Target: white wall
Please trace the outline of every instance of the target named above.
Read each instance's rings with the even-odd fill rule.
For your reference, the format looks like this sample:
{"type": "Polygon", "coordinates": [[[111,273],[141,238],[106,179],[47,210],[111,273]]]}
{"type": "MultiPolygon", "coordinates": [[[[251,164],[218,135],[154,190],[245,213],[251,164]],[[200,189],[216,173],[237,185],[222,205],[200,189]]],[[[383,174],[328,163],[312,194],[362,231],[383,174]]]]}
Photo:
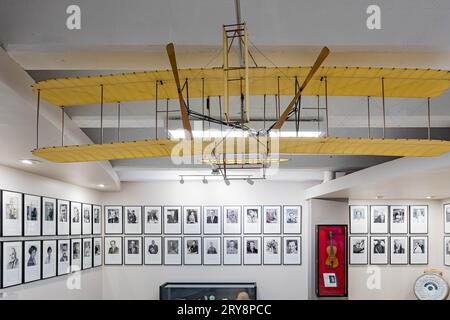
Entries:
{"type": "Polygon", "coordinates": [[[188,281],[221,282],[256,282],[258,287],[258,299],[308,299],[308,267],[309,261],[307,251],[310,245],[309,240],[309,213],[307,202],[300,201],[302,192],[308,185],[297,183],[257,181],[252,187],[245,182],[232,181],[231,186],[227,186],[222,182],[211,182],[206,185],[198,181],[187,181],[182,185],[175,181],[146,183],[122,183],[122,191],[103,193],[103,204],[144,205],[273,205],[289,205],[300,204],[303,208],[303,220],[302,241],[303,253],[301,266],[105,266],[103,274],[103,299],[159,299],[159,286],[166,282],[188,281]]]}
{"type": "MultiPolygon", "coordinates": [[[[0,299],[102,299],[102,270],[100,268],[82,271],[71,276],[64,276],[48,279],[4,289],[0,289],[1,294],[0,299]],[[68,289],[67,280],[73,284],[79,281],[80,285],[79,289],[68,289]]],[[[16,169],[0,166],[0,189],[32,194],[62,199],[96,204],[101,202],[100,193],[89,189],[79,187],[66,183],[21,171],[16,169]]],[[[13,237],[9,238],[0,238],[2,241],[19,240],[26,239],[19,237],[13,237]]],[[[67,238],[54,236],[52,237],[41,237],[38,239],[44,239],[67,238]]]]}
{"type": "Polygon", "coordinates": [[[414,281],[428,268],[435,268],[443,271],[445,279],[450,283],[449,267],[444,266],[443,257],[443,210],[442,208],[443,202],[439,201],[421,200],[350,200],[349,204],[354,205],[358,204],[371,205],[429,205],[429,224],[428,228],[429,254],[429,262],[428,266],[415,266],[411,265],[403,266],[361,266],[349,265],[349,299],[416,299],[413,292],[414,281]],[[379,289],[369,289],[366,283],[369,276],[367,267],[375,268],[379,272],[381,285],[379,289]]]}

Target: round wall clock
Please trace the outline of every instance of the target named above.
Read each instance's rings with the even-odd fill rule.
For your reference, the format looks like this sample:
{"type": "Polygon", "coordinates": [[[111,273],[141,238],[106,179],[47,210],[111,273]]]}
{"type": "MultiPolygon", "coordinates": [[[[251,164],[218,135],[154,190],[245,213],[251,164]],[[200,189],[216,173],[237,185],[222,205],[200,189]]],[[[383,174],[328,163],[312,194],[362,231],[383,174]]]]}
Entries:
{"type": "Polygon", "coordinates": [[[438,273],[432,272],[426,272],[417,279],[414,286],[414,292],[416,296],[419,300],[444,300],[448,298],[449,292],[449,287],[447,282],[438,273]]]}

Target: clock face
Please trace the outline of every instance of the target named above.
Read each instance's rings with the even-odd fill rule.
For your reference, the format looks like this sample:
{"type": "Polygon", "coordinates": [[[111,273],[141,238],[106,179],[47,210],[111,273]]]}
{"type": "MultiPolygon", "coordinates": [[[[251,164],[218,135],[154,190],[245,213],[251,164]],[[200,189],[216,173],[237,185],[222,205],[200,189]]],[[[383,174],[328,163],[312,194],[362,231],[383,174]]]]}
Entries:
{"type": "Polygon", "coordinates": [[[419,300],[442,300],[446,299],[449,293],[448,283],[440,276],[434,273],[429,273],[421,276],[417,279],[414,287],[414,291],[416,296],[419,300]]]}

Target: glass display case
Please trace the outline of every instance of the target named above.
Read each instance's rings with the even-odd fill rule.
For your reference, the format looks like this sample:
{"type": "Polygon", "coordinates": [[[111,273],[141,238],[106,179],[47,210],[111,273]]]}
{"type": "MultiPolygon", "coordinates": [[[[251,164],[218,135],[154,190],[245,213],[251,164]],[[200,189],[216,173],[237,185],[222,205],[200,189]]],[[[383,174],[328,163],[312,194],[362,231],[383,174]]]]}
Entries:
{"type": "Polygon", "coordinates": [[[256,283],[181,283],[168,282],[160,286],[160,300],[257,300],[257,290],[256,283]]]}

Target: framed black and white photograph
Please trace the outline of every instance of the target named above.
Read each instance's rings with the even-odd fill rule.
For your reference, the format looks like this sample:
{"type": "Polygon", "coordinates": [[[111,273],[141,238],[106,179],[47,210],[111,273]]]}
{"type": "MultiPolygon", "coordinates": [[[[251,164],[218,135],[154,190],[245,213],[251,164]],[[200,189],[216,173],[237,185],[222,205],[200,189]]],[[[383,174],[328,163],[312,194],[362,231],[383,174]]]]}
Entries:
{"type": "Polygon", "coordinates": [[[44,279],[51,278],[57,276],[57,240],[42,240],[42,278],[44,279]]]}
{"type": "Polygon", "coordinates": [[[206,234],[220,234],[221,232],[222,219],[221,208],[220,206],[204,206],[203,211],[203,233],[206,234]]]}
{"type": "Polygon", "coordinates": [[[450,266],[450,237],[446,236],[445,238],[444,236],[444,263],[446,266],[450,266]]]}
{"type": "Polygon", "coordinates": [[[15,286],[21,284],[23,280],[22,270],[23,266],[22,255],[23,246],[21,241],[8,241],[6,242],[2,242],[2,288],[5,288],[15,286]]]}
{"type": "Polygon", "coordinates": [[[428,233],[428,206],[424,205],[413,205],[415,206],[410,206],[410,233],[413,234],[424,234],[428,233]]]}
{"type": "Polygon", "coordinates": [[[223,237],[223,264],[226,265],[241,265],[242,263],[242,242],[241,237],[223,237]]]}
{"type": "Polygon", "coordinates": [[[201,234],[201,207],[199,206],[186,206],[184,207],[183,208],[183,233],[186,234],[201,234]]]}
{"type": "Polygon", "coordinates": [[[162,234],[162,207],[160,206],[145,206],[144,209],[144,233],[147,234],[158,234],[158,235],[162,234]]]}
{"type": "Polygon", "coordinates": [[[93,267],[98,267],[102,265],[103,250],[102,239],[101,237],[94,237],[93,240],[93,267]]]}
{"type": "Polygon", "coordinates": [[[33,241],[24,241],[24,283],[36,281],[41,279],[41,240],[35,240],[33,241]]]}
{"type": "Polygon", "coordinates": [[[369,222],[368,215],[368,207],[363,205],[351,205],[350,208],[350,233],[353,234],[364,234],[368,233],[368,224],[369,226],[368,220],[369,222]]]}
{"type": "Polygon", "coordinates": [[[396,206],[390,206],[390,233],[393,234],[407,234],[408,232],[408,206],[398,205],[394,205],[396,206]]]}
{"type": "Polygon", "coordinates": [[[408,263],[408,255],[409,251],[408,244],[408,238],[405,236],[392,236],[390,239],[390,264],[395,265],[407,265],[408,263]]]}
{"type": "Polygon", "coordinates": [[[370,248],[371,248],[370,257],[370,263],[374,265],[384,265],[388,264],[388,237],[386,236],[376,236],[370,238],[371,243],[370,248]]]}
{"type": "Polygon", "coordinates": [[[80,239],[72,239],[70,240],[71,248],[71,272],[76,272],[81,270],[82,266],[82,240],[80,239]]]}
{"type": "Polygon", "coordinates": [[[83,203],[82,206],[82,234],[85,235],[91,235],[92,233],[92,205],[83,203]]]}
{"type": "Polygon", "coordinates": [[[241,206],[224,206],[223,209],[223,233],[226,234],[241,234],[242,223],[240,222],[242,221],[241,216],[241,206]]]}
{"type": "Polygon", "coordinates": [[[57,272],[58,276],[63,275],[70,273],[70,240],[66,239],[61,239],[57,240],[57,272]]]}
{"type": "Polygon", "coordinates": [[[92,234],[95,235],[101,235],[102,230],[101,229],[101,213],[102,211],[101,206],[97,205],[93,205],[92,208],[92,234]]]}
{"type": "Polygon", "coordinates": [[[104,206],[105,222],[105,234],[122,234],[123,232],[123,221],[122,206],[104,206]]]}
{"type": "MultiPolygon", "coordinates": [[[[244,234],[260,234],[261,232],[261,228],[262,224],[261,219],[262,219],[261,214],[261,206],[244,206],[243,209],[244,232],[244,234]]],[[[245,255],[244,257],[244,263],[245,261],[245,255]]]]}
{"type": "Polygon", "coordinates": [[[180,206],[166,206],[168,207],[164,207],[164,233],[167,234],[181,234],[182,232],[182,216],[181,218],[182,211],[180,206]]]}
{"type": "Polygon", "coordinates": [[[77,202],[70,202],[70,234],[73,235],[81,235],[82,223],[82,214],[81,203],[77,202]]]}
{"type": "Polygon", "coordinates": [[[203,264],[206,265],[220,265],[221,263],[221,238],[219,237],[204,237],[203,240],[203,264]]]}
{"type": "Polygon", "coordinates": [[[243,242],[243,259],[244,265],[261,265],[262,260],[261,255],[261,237],[244,237],[243,242]]]}
{"type": "Polygon", "coordinates": [[[162,256],[163,250],[162,237],[144,237],[144,243],[145,247],[144,252],[144,264],[147,265],[162,265],[162,256]]]}
{"type": "Polygon", "coordinates": [[[444,204],[444,233],[449,234],[450,232],[450,204],[444,204]]]}
{"type": "Polygon", "coordinates": [[[283,206],[283,233],[286,234],[301,234],[302,232],[302,207],[300,206],[283,206]]]}
{"type": "Polygon", "coordinates": [[[42,201],[43,210],[42,229],[42,235],[45,236],[51,236],[56,235],[57,228],[56,213],[56,199],[44,197],[42,201]]]}
{"type": "Polygon", "coordinates": [[[104,240],[104,264],[107,265],[122,265],[123,263],[122,258],[123,238],[118,236],[114,236],[116,237],[105,237],[104,240]]]}
{"type": "Polygon", "coordinates": [[[427,265],[428,263],[428,237],[426,236],[411,236],[410,239],[410,264],[415,265],[427,265]]]}
{"type": "Polygon", "coordinates": [[[181,265],[182,263],[182,241],[181,237],[165,237],[164,240],[164,252],[165,250],[164,259],[164,264],[167,265],[181,265]]]}
{"type": "Polygon", "coordinates": [[[350,256],[349,264],[354,265],[367,265],[368,263],[368,237],[366,236],[351,236],[350,238],[349,236],[350,244],[350,252],[349,256],[350,256]]]}
{"type": "Polygon", "coordinates": [[[201,265],[202,263],[202,241],[201,237],[184,237],[184,264],[187,265],[201,265]]]}
{"type": "Polygon", "coordinates": [[[83,270],[87,269],[92,268],[93,256],[93,243],[92,238],[83,238],[82,241],[82,255],[83,253],[82,260],[82,268],[83,270]]]}
{"type": "Polygon", "coordinates": [[[282,253],[282,246],[281,237],[277,236],[278,237],[264,237],[263,240],[263,246],[264,250],[263,255],[263,264],[266,265],[281,265],[282,253]]]}
{"type": "Polygon", "coordinates": [[[39,196],[25,194],[24,197],[24,236],[41,236],[41,197],[39,196]]]}
{"type": "Polygon", "coordinates": [[[2,237],[22,236],[23,214],[22,216],[23,208],[23,197],[22,193],[12,192],[3,190],[2,193],[2,237]]]}
{"type": "Polygon", "coordinates": [[[125,265],[142,265],[143,263],[143,253],[142,255],[143,246],[142,237],[125,237],[125,260],[124,258],[125,265]]]}
{"type": "Polygon", "coordinates": [[[140,206],[125,206],[124,209],[124,226],[125,224],[124,230],[125,234],[142,234],[142,207],[140,206]]]}
{"type": "Polygon", "coordinates": [[[70,231],[69,213],[70,207],[70,202],[65,200],[59,200],[58,198],[57,203],[57,234],[60,235],[69,235],[70,231]]]}
{"type": "Polygon", "coordinates": [[[378,205],[374,206],[370,206],[370,232],[373,234],[387,234],[388,232],[388,206],[381,205],[378,205]]]}
{"type": "Polygon", "coordinates": [[[291,236],[287,237],[283,237],[283,264],[286,265],[301,265],[302,261],[302,244],[301,237],[299,236],[293,237],[295,236],[291,236]]]}
{"type": "Polygon", "coordinates": [[[267,234],[281,234],[281,206],[264,206],[263,209],[263,213],[262,217],[264,222],[263,227],[263,232],[267,234]]]}

